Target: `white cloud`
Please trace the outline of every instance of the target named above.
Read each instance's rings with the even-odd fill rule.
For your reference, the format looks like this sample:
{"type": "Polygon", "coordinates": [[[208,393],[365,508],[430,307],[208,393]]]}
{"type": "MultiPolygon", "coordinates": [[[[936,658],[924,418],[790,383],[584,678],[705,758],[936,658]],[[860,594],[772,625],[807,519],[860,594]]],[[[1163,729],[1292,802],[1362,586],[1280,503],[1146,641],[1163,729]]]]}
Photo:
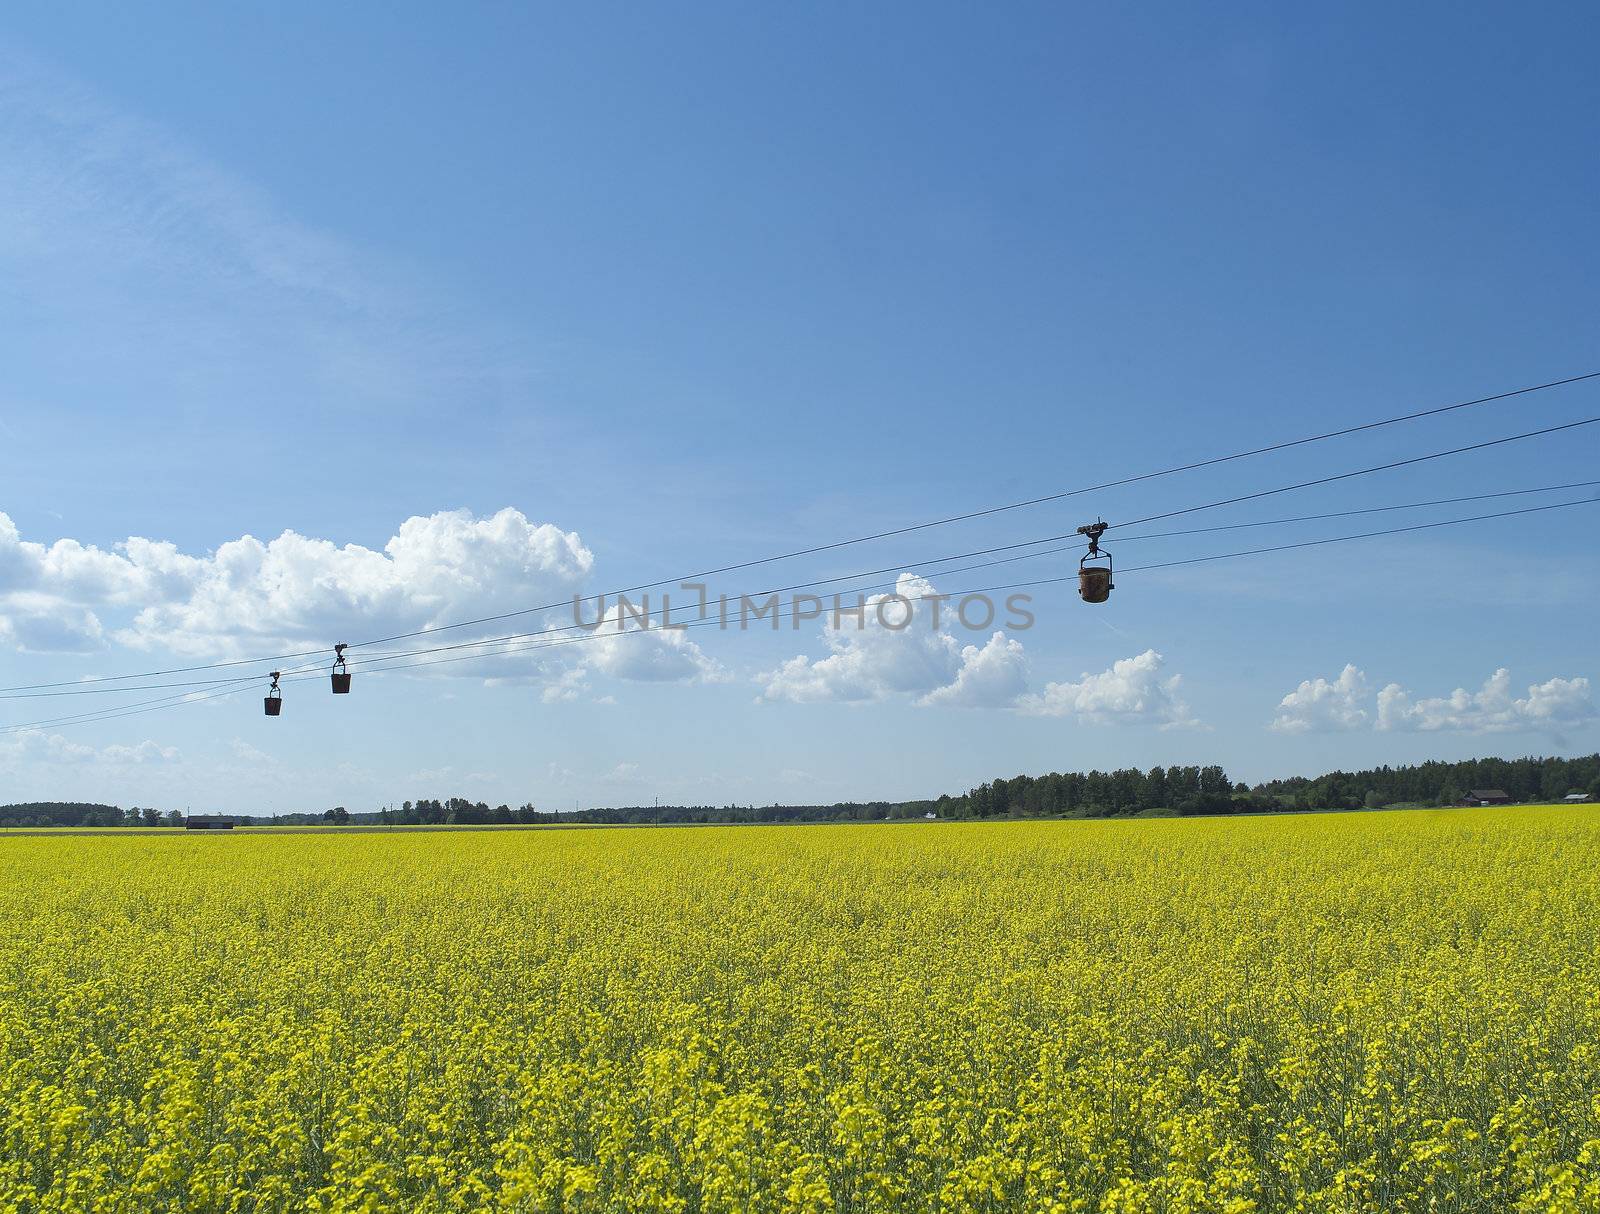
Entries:
{"type": "Polygon", "coordinates": [[[206,556],[184,555],[172,545],[133,536],[108,552],[67,538],[48,545],[23,540],[9,517],[0,512],[0,635],[19,648],[82,649],[103,645],[104,630],[96,612],[135,609],[130,621],[110,634],[123,645],[193,654],[229,654],[266,645],[328,644],[344,637],[354,620],[375,631],[408,631],[471,615],[486,615],[566,598],[581,589],[593,566],[593,557],[576,534],[533,522],[509,507],[482,519],[462,509],[407,519],[381,551],[306,537],[290,530],[265,543],[249,535],[225,543],[206,556]]]}
{"type": "Polygon", "coordinates": [[[957,613],[926,579],[908,572],[899,575],[894,593],[911,604],[909,620],[904,628],[887,627],[906,618],[906,608],[883,594],[869,597],[863,623],[849,615],[836,622],[826,617],[822,633],[829,655],[814,659],[799,655],[760,676],[764,685],[760,701],[875,703],[906,695],[922,707],[1013,708],[1027,715],[1076,717],[1091,723],[1155,723],[1166,729],[1198,725],[1178,693],[1179,676],[1162,677],[1163,658],[1153,650],[1121,661],[1098,675],[1085,674],[1080,683],[1049,683],[1041,694],[1028,695],[1028,657],[1023,643],[997,630],[981,645],[962,645],[950,631],[957,613]],[[880,602],[887,604],[882,618],[875,609],[880,602]]]}
{"type": "Polygon", "coordinates": [[[1499,668],[1475,693],[1460,687],[1447,696],[1418,699],[1396,682],[1385,685],[1373,699],[1365,673],[1349,663],[1336,680],[1308,679],[1281,700],[1270,728],[1285,733],[1350,731],[1370,727],[1383,731],[1494,733],[1541,730],[1554,733],[1598,719],[1587,678],[1553,678],[1544,683],[1530,685],[1525,699],[1514,696],[1509,670],[1499,668]]]}
{"type": "Polygon", "coordinates": [[[707,683],[727,681],[728,673],[680,629],[659,627],[659,618],[649,628],[630,616],[625,619],[620,602],[606,609],[599,626],[583,645],[585,667],[602,675],[633,681],[707,683]]]}
{"type": "Polygon", "coordinates": [[[1491,733],[1537,730],[1554,732],[1596,721],[1597,715],[1587,678],[1553,678],[1544,683],[1530,685],[1526,698],[1513,697],[1509,670],[1501,667],[1474,693],[1460,687],[1446,697],[1415,699],[1397,683],[1390,683],[1377,694],[1377,729],[1400,731],[1491,733]]]}
{"type": "MultiPolygon", "coordinates": [[[[212,653],[247,643],[326,643],[346,639],[352,620],[380,632],[403,631],[560,601],[580,591],[593,566],[593,557],[576,534],[529,521],[520,511],[508,507],[481,519],[462,509],[408,518],[380,552],[354,544],[338,545],[289,531],[266,543],[249,536],[224,544],[207,558],[185,558],[185,576],[169,579],[169,600],[145,607],[115,638],[136,647],[212,653]]],[[[120,546],[136,569],[148,550],[131,540],[120,546]]]]}
{"type": "Polygon", "coordinates": [[[234,758],[241,762],[252,764],[272,764],[277,761],[272,756],[246,741],[240,738],[234,738],[230,744],[230,751],[234,758]]]}
{"type": "MultiPolygon", "coordinates": [[[[21,592],[10,595],[0,595],[0,643],[23,652],[50,654],[91,653],[106,647],[104,630],[98,616],[91,610],[34,592],[21,592]]],[[[0,522],[6,517],[0,513],[0,522]]]]}
{"type": "Polygon", "coordinates": [[[74,741],[58,733],[48,733],[38,729],[26,729],[0,736],[0,770],[15,771],[26,765],[38,764],[49,766],[76,765],[102,765],[114,768],[124,768],[128,766],[176,763],[182,760],[177,747],[165,746],[148,739],[134,745],[117,744],[98,748],[74,741]]]}
{"type": "Polygon", "coordinates": [[[825,621],[822,634],[830,655],[816,660],[798,655],[760,677],[765,684],[761,699],[768,701],[813,702],[870,702],[907,694],[925,698],[954,684],[964,668],[963,648],[948,630],[948,607],[938,629],[932,626],[932,604],[926,599],[935,593],[931,584],[915,574],[901,573],[894,592],[910,602],[910,617],[905,627],[887,627],[879,617],[878,604],[884,604],[883,617],[897,626],[908,610],[887,594],[870,595],[861,627],[853,616],[825,621]]]}
{"type": "MultiPolygon", "coordinates": [[[[219,657],[322,646],[371,634],[403,633],[570,600],[585,591],[595,560],[578,535],[507,508],[481,519],[462,509],[408,518],[380,550],[285,532],[267,543],[247,535],[200,556],[181,554],[173,544],[133,537],[106,551],[67,539],[47,545],[22,539],[11,519],[0,512],[0,642],[31,651],[82,652],[115,643],[126,647],[219,657]],[[102,623],[101,615],[123,617],[121,625],[102,623]]],[[[729,675],[682,631],[640,627],[613,603],[597,631],[506,643],[446,656],[424,674],[541,684],[547,703],[580,698],[591,675],[634,681],[717,682],[729,675]]],[[[563,605],[507,624],[515,632],[569,628],[575,621],[563,605]]],[[[444,641],[470,640],[472,634],[452,633],[444,641]]]]}
{"type": "Polygon", "coordinates": [[[613,768],[600,778],[601,782],[608,784],[634,786],[646,783],[640,774],[640,765],[633,762],[618,762],[613,768]]]}
{"type": "Polygon", "coordinates": [[[1117,660],[1110,669],[1097,674],[1085,673],[1078,682],[1051,682],[1040,694],[1022,696],[1017,705],[1025,715],[1074,718],[1089,724],[1156,724],[1165,729],[1199,726],[1179,694],[1180,676],[1163,677],[1164,658],[1151,648],[1138,656],[1117,660]]]}
{"type": "Polygon", "coordinates": [[[983,647],[968,645],[962,649],[960,666],[953,681],[926,694],[917,702],[929,706],[996,707],[1011,704],[1027,690],[1027,661],[1022,644],[997,630],[983,647]]]}
{"type": "Polygon", "coordinates": [[[133,746],[114,744],[103,749],[98,756],[104,761],[111,763],[166,763],[179,761],[180,756],[178,748],[169,746],[163,746],[147,739],[133,746]]]}
{"type": "Polygon", "coordinates": [[[1361,703],[1369,696],[1365,674],[1352,664],[1347,664],[1337,678],[1331,682],[1323,678],[1309,679],[1301,682],[1297,689],[1283,697],[1270,728],[1283,733],[1302,733],[1316,731],[1344,731],[1362,728],[1368,723],[1369,715],[1361,703]]]}
{"type": "MultiPolygon", "coordinates": [[[[589,688],[584,671],[581,667],[572,667],[553,676],[542,689],[541,697],[542,703],[551,704],[575,701],[589,688]]],[[[490,680],[496,682],[501,680],[490,680]]]]}

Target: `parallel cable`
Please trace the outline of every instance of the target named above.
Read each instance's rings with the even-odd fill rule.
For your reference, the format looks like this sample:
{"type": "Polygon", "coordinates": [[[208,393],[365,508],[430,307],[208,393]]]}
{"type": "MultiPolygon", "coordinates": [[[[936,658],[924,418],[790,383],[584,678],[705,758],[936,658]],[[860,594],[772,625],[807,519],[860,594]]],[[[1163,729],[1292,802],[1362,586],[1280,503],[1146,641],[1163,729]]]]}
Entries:
{"type": "MultiPolygon", "coordinates": [[[[1073,551],[1082,546],[1075,532],[1041,537],[1032,540],[897,563],[892,565],[741,594],[740,598],[760,598],[888,573],[925,571],[923,576],[942,576],[1073,551]],[[1036,549],[999,560],[947,569],[931,568],[956,561],[1026,548],[1036,549]],[[1039,545],[1061,540],[1076,541],[1065,546],[1039,549],[1039,545]]],[[[1119,536],[1120,543],[1333,519],[1600,486],[1600,480],[1596,480],[1362,508],[1171,531],[1119,536]]],[[[358,659],[357,671],[410,668],[379,664],[459,650],[502,646],[579,629],[600,632],[601,626],[575,623],[437,646],[365,655],[358,659]]],[[[125,687],[86,687],[57,691],[0,694],[0,700],[59,697],[83,694],[117,694],[143,690],[195,688],[258,682],[258,675],[125,687]]],[[[322,669],[321,665],[309,665],[281,672],[287,681],[304,681],[288,677],[322,669]]],[[[629,615],[649,629],[655,610],[629,615]]],[[[853,588],[849,593],[883,588],[897,583],[853,588]]],[[[661,612],[664,625],[669,619],[665,605],[661,612]]],[[[621,635],[615,630],[606,630],[601,636],[621,635]]],[[[469,654],[464,660],[493,655],[469,654]]]]}
{"type": "Polygon", "coordinates": [[[1177,537],[1311,521],[1315,521],[1444,505],[1479,501],[1580,488],[1600,487],[1600,480],[1595,480],[1542,487],[1471,495],[1418,502],[1347,510],[1162,532],[1142,533],[1118,536],[1116,542],[1120,544],[1138,540],[1177,537]]]}
{"type": "Polygon", "coordinates": [[[249,675],[230,678],[127,685],[112,687],[91,686],[61,690],[14,692],[0,693],[0,700],[12,700],[42,698],[54,698],[81,695],[129,694],[140,691],[187,688],[192,689],[255,682],[259,681],[259,675],[249,675]]]}
{"type": "MultiPolygon", "coordinates": [[[[1600,378],[1600,370],[1316,434],[1083,487],[796,550],[583,597],[594,598],[609,594],[627,594],[824,552],[1065,499],[1069,497],[1115,488],[1267,454],[1600,378]]],[[[101,681],[120,681],[294,660],[326,653],[326,647],[258,658],[238,659],[107,677],[101,681]]],[[[366,648],[405,639],[527,615],[565,605],[550,603],[349,644],[350,649],[366,648]]],[[[67,685],[71,681],[0,688],[0,692],[38,690],[67,685]]]]}
{"type": "MultiPolygon", "coordinates": [[[[1408,526],[1273,546],[1116,569],[1116,576],[1132,573],[1203,563],[1387,536],[1579,506],[1600,504],[1600,498],[1587,498],[1580,500],[1408,526]]],[[[1018,589],[1077,580],[1075,575],[1044,579],[964,593],[979,593],[1002,589],[1018,589]]]]}
{"type": "Polygon", "coordinates": [[[1577,501],[1531,507],[1458,519],[1445,520],[1337,537],[1305,541],[1196,558],[1191,558],[1162,562],[1118,570],[1118,575],[1235,558],[1408,533],[1488,520],[1569,508],[1575,506],[1600,504],[1600,498],[1590,498],[1577,501]]]}
{"type": "MultiPolygon", "coordinates": [[[[123,715],[130,710],[153,706],[169,705],[190,700],[200,701],[245,690],[260,685],[260,676],[253,675],[218,681],[224,685],[220,691],[203,693],[192,690],[180,690],[174,695],[49,719],[11,724],[0,726],[0,734],[9,733],[52,725],[80,723],[91,720],[123,715]]],[[[299,674],[325,668],[318,666],[300,666],[282,674],[299,674]]],[[[216,685],[210,681],[202,684],[167,684],[166,687],[179,688],[216,685]]]]}
{"type": "MultiPolygon", "coordinates": [[[[1118,577],[1128,573],[1155,570],[1375,538],[1600,503],[1599,497],[1354,534],[1118,569],[1118,577]]],[[[0,727],[0,735],[48,726],[62,726],[135,715],[194,702],[234,695],[249,688],[240,685],[203,694],[189,693],[79,716],[0,727]]],[[[940,594],[903,596],[909,601],[941,600],[1077,581],[1076,574],[973,588],[940,594]]],[[[595,634],[518,647],[508,647],[507,653],[618,636],[645,635],[650,628],[612,633],[595,634]]],[[[389,668],[373,665],[367,672],[374,674],[467,660],[486,660],[500,655],[489,652],[389,668]]],[[[860,593],[899,585],[895,582],[853,588],[846,593],[860,593]]],[[[721,621],[707,620],[685,623],[684,628],[713,626],[721,621]]],[[[312,677],[308,671],[286,681],[306,681],[312,677]]],[[[794,614],[793,606],[786,614],[779,609],[777,618],[794,614]]]]}
{"type": "MultiPolygon", "coordinates": [[[[1165,469],[865,535],[623,588],[607,593],[628,594],[829,551],[1057,501],[1088,493],[1111,489],[1380,428],[1593,379],[1600,378],[1600,371],[1576,376],[1300,438],[1171,467],[1165,469]]],[[[563,605],[558,602],[380,638],[351,645],[351,649],[403,640],[433,632],[494,622],[563,605]]],[[[1530,434],[1500,441],[1515,441],[1530,434]]]]}
{"type": "Polygon", "coordinates": [[[1109,525],[1109,527],[1126,527],[1217,508],[1307,488],[1329,484],[1374,473],[1417,464],[1600,423],[1600,415],[1550,427],[1378,465],[1224,499],[1202,505],[1158,513],[1109,525]]]}
{"type": "Polygon", "coordinates": [[[327,645],[315,649],[263,657],[234,659],[210,663],[86,679],[66,680],[0,688],[0,692],[25,691],[70,686],[83,682],[110,682],[161,677],[174,674],[191,673],[296,660],[303,658],[332,654],[332,645],[327,645]]]}
{"type": "MultiPolygon", "coordinates": [[[[1150,472],[814,546],[582,597],[580,601],[610,594],[628,594],[811,555],[980,518],[1258,456],[1600,378],[1600,370],[1512,390],[1174,466],[1150,472]]],[[[1116,524],[1126,526],[1341,480],[1600,422],[1593,418],[1505,438],[1221,501],[1183,511],[1166,512],[1116,524]]],[[[245,658],[104,677],[105,683],[295,660],[325,654],[331,647],[325,647],[257,658],[245,658]]],[[[554,602],[348,644],[352,650],[513,618],[559,607],[565,603],[554,602]]],[[[0,687],[0,692],[42,690],[68,685],[79,680],[0,687]]]]}
{"type": "Polygon", "coordinates": [[[138,715],[164,707],[171,707],[181,703],[197,702],[249,690],[246,685],[205,693],[186,692],[176,695],[149,700],[114,708],[50,719],[19,723],[0,727],[0,734],[11,734],[44,728],[89,723],[121,716],[138,715]]]}

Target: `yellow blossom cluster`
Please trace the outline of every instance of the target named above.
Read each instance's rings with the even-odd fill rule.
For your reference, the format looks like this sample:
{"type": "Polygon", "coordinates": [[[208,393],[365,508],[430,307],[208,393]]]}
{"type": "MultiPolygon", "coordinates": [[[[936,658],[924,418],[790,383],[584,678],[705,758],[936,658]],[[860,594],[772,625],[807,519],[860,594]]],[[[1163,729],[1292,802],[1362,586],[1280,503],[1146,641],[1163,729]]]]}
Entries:
{"type": "Polygon", "coordinates": [[[1585,806],[1235,819],[532,831],[44,836],[0,838],[0,1212],[49,1212],[750,1211],[1436,1212],[1600,1211],[1600,815],[1585,806]]]}

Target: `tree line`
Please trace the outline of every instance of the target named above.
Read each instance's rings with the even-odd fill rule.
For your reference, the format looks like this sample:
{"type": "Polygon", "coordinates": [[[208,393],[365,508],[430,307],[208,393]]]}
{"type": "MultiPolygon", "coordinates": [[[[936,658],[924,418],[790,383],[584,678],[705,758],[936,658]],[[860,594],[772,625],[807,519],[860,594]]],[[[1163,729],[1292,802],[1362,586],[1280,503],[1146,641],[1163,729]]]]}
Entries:
{"type": "Polygon", "coordinates": [[[171,810],[164,813],[158,809],[134,807],[126,808],[103,804],[67,802],[33,802],[0,805],[0,827],[40,827],[77,826],[101,828],[130,826],[136,827],[183,826],[185,818],[183,811],[171,810]]]}
{"type": "Polygon", "coordinates": [[[1417,765],[1385,766],[1353,772],[1334,771],[1315,778],[1295,777],[1258,784],[1254,792],[1274,798],[1291,809],[1349,809],[1387,805],[1441,806],[1459,804],[1472,790],[1501,790],[1514,801],[1559,801],[1572,792],[1583,792],[1600,802],[1600,753],[1568,759],[1551,757],[1483,758],[1451,762],[1431,761],[1417,765]]]}
{"type": "MultiPolygon", "coordinates": [[[[238,820],[287,825],[494,825],[767,823],[909,819],[930,816],[945,819],[1129,816],[1142,813],[1223,814],[1303,810],[1347,810],[1395,805],[1440,806],[1459,804],[1471,790],[1499,789],[1515,801],[1558,801],[1577,790],[1600,802],[1600,753],[1570,759],[1549,757],[1491,758],[1394,766],[1268,781],[1252,786],[1231,782],[1221,765],[1021,775],[989,781],[962,793],[930,800],[843,802],[807,805],[690,805],[589,808],[572,811],[542,810],[529,803],[514,807],[460,798],[407,800],[399,806],[356,812],[340,807],[238,820]]],[[[87,803],[35,802],[0,806],[0,827],[182,827],[183,812],[87,803]]]]}

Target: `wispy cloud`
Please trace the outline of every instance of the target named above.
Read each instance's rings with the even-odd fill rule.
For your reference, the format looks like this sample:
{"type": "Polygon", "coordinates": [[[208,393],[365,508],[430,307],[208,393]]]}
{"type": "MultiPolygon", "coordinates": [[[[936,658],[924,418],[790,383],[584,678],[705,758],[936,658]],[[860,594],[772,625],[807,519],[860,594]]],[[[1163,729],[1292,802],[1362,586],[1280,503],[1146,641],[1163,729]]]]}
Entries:
{"type": "Polygon", "coordinates": [[[428,407],[470,385],[496,390],[527,380],[528,364],[484,317],[465,324],[438,289],[397,259],[294,219],[265,191],[160,127],[124,111],[71,77],[14,49],[0,48],[0,271],[43,335],[37,359],[61,362],[90,348],[102,373],[137,367],[150,390],[202,401],[224,401],[235,413],[252,393],[287,410],[428,407]]]}

